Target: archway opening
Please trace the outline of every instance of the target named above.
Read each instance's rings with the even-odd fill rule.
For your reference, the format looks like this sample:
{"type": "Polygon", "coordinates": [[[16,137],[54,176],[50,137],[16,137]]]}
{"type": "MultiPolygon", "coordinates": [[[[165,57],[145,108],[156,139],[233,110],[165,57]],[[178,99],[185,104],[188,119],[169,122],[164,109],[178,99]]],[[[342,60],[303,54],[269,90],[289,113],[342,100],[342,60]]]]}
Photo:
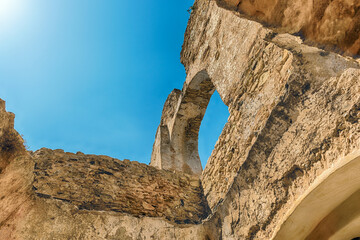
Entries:
{"type": "Polygon", "coordinates": [[[198,140],[198,150],[201,162],[203,169],[205,169],[206,164],[208,160],[211,155],[215,145],[218,139],[221,134],[230,114],[229,115],[228,107],[225,105],[217,91],[215,91],[211,98],[209,103],[207,107],[205,115],[201,123],[198,140]]]}
{"type": "MultiPolygon", "coordinates": [[[[213,148],[214,144],[218,138],[228,117],[228,110],[217,93],[214,95],[216,87],[205,70],[201,70],[191,80],[185,83],[182,90],[174,89],[164,104],[163,112],[160,124],[156,134],[151,161],[151,165],[162,169],[178,171],[184,172],[190,174],[200,175],[213,148]],[[206,148],[200,148],[204,154],[202,165],[198,149],[200,125],[203,123],[203,118],[208,107],[211,98],[210,113],[209,112],[202,131],[204,136],[206,148]],[[222,114],[223,118],[219,118],[222,114]]],[[[202,139],[201,141],[202,146],[204,146],[202,139]]]]}

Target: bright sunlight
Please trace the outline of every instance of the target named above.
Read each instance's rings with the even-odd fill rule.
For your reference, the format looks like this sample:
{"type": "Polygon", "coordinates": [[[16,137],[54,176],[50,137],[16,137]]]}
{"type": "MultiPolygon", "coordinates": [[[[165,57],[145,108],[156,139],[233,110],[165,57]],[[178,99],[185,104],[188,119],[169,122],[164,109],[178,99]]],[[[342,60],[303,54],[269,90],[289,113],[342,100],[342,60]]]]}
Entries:
{"type": "Polygon", "coordinates": [[[0,0],[0,24],[2,25],[6,25],[14,23],[14,21],[18,20],[21,16],[23,12],[25,1],[17,0],[0,0]]]}

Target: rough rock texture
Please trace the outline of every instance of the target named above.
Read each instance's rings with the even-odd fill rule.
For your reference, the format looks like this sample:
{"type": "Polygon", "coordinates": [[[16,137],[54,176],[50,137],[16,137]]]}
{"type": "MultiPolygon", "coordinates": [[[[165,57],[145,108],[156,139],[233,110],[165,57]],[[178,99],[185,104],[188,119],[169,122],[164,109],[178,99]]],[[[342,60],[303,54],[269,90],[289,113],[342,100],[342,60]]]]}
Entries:
{"type": "Polygon", "coordinates": [[[25,152],[25,149],[22,138],[20,136],[14,129],[14,120],[15,114],[6,112],[5,107],[5,102],[0,98],[0,174],[13,159],[25,152]]]}
{"type": "Polygon", "coordinates": [[[360,237],[359,191],[360,185],[360,61],[308,45],[300,37],[287,34],[302,30],[307,37],[320,43],[333,44],[352,53],[358,53],[357,45],[358,3],[354,1],[267,1],[218,1],[196,0],[186,32],[181,58],[186,70],[187,77],[182,90],[174,90],[167,99],[154,143],[151,166],[99,156],[65,153],[60,150],[43,149],[31,154],[23,150],[22,140],[13,129],[13,115],[6,113],[3,102],[0,108],[0,187],[0,236],[6,239],[212,239],[270,239],[283,240],[324,239],[339,240],[360,237]],[[216,89],[229,110],[230,116],[199,180],[201,166],[197,150],[198,131],[210,97],[216,89]],[[271,30],[267,24],[275,24],[271,30]]]}
{"type": "Polygon", "coordinates": [[[122,161],[104,156],[65,153],[61,150],[42,149],[32,154],[35,162],[33,189],[38,198],[55,199],[71,203],[81,210],[112,211],[116,212],[127,213],[133,216],[163,217],[171,222],[181,224],[200,223],[202,219],[206,218],[209,212],[202,191],[199,179],[193,176],[179,173],[175,174],[169,171],[161,171],[147,165],[128,161],[122,161]]]}
{"type": "Polygon", "coordinates": [[[351,54],[360,55],[360,2],[357,0],[217,0],[218,5],[240,12],[246,16],[265,24],[280,32],[300,33],[311,42],[318,43],[322,45],[326,45],[333,49],[337,47],[351,54]]]}
{"type": "Polygon", "coordinates": [[[5,102],[0,99],[0,233],[1,239],[14,239],[14,230],[20,226],[31,204],[30,194],[31,190],[32,174],[33,165],[29,160],[29,155],[25,150],[22,139],[14,129],[14,114],[6,112],[5,107],[5,102]]]}
{"type": "Polygon", "coordinates": [[[360,77],[359,62],[303,44],[301,39],[287,34],[277,34],[255,22],[242,18],[238,14],[219,8],[214,1],[197,1],[186,32],[182,55],[182,59],[188,74],[186,82],[190,83],[198,71],[206,71],[225,103],[229,107],[230,117],[202,175],[204,190],[210,206],[214,213],[210,221],[222,222],[221,235],[223,239],[270,239],[276,235],[275,229],[280,226],[288,211],[321,173],[344,156],[360,148],[359,112],[360,100],[360,77]]]}
{"type": "Polygon", "coordinates": [[[212,1],[198,0],[195,4],[186,33],[181,58],[187,73],[186,85],[192,85],[192,81],[197,81],[197,74],[206,72],[224,102],[229,108],[230,116],[201,176],[205,194],[213,212],[207,221],[219,224],[217,237],[224,239],[278,239],[277,234],[292,209],[324,171],[329,169],[348,155],[360,148],[359,110],[360,102],[360,69],[359,62],[352,58],[346,58],[337,54],[306,45],[301,38],[287,34],[279,34],[259,23],[246,19],[242,15],[212,1]]]}
{"type": "MultiPolygon", "coordinates": [[[[318,90],[321,85],[332,77],[339,75],[348,68],[359,68],[359,64],[355,60],[342,58],[341,56],[304,45],[300,39],[287,34],[277,35],[255,22],[240,18],[235,14],[218,7],[214,2],[198,1],[196,5],[198,9],[190,20],[186,34],[182,56],[182,60],[187,70],[188,75],[187,82],[191,81],[198,71],[206,69],[212,81],[225,103],[229,107],[230,117],[216,146],[202,176],[206,194],[214,194],[207,199],[212,207],[226,194],[241,166],[249,154],[256,154],[256,148],[263,152],[266,145],[258,145],[258,139],[265,138],[265,143],[270,151],[290,125],[294,123],[299,111],[296,104],[303,103],[301,96],[312,89],[318,90]],[[270,129],[271,117],[277,117],[275,130],[270,129]],[[265,131],[271,131],[267,133],[273,138],[266,139],[265,131]],[[291,93],[296,94],[291,99],[291,93]],[[196,34],[201,30],[203,34],[196,34]]],[[[353,97],[358,97],[355,93],[353,97]]]]}
{"type": "Polygon", "coordinates": [[[17,239],[21,240],[58,239],[197,239],[201,236],[205,236],[209,225],[200,225],[201,221],[209,215],[210,210],[205,200],[199,178],[179,172],[175,173],[163,170],[128,160],[121,161],[105,156],[66,153],[62,150],[41,149],[33,153],[25,151],[22,139],[13,128],[14,115],[5,111],[5,104],[1,101],[0,116],[0,126],[2,126],[0,161],[2,168],[0,174],[0,239],[8,240],[17,239]]]}

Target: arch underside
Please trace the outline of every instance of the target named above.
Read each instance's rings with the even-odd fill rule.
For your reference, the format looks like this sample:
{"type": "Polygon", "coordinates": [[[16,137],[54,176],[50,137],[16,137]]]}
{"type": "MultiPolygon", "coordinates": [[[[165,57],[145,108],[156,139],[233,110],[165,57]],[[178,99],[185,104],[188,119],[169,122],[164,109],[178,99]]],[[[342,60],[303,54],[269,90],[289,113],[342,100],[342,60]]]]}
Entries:
{"type": "Polygon", "coordinates": [[[317,179],[304,197],[298,201],[296,205],[283,223],[273,239],[277,240],[290,239],[320,240],[324,239],[331,240],[348,240],[355,239],[360,236],[360,151],[356,151],[343,159],[336,165],[329,169],[321,175],[317,179]]]}

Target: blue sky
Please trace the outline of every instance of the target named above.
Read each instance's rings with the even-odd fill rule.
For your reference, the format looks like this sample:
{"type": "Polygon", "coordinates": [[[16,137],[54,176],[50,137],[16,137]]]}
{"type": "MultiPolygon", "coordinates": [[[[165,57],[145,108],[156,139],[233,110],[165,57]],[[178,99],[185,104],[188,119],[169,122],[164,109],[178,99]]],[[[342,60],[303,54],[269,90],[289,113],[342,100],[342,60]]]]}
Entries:
{"type": "MultiPolygon", "coordinates": [[[[155,132],[160,120],[162,108],[167,96],[173,88],[181,88],[185,79],[185,71],[180,62],[180,53],[187,21],[190,15],[187,10],[194,2],[189,0],[171,1],[160,0],[156,1],[141,0],[136,2],[113,0],[0,0],[0,98],[6,100],[8,110],[16,114],[16,128],[24,137],[30,150],[46,147],[54,149],[61,148],[65,151],[107,155],[121,159],[125,158],[145,163],[149,163],[155,132]]],[[[214,94],[200,131],[199,151],[204,166],[228,116],[227,109],[218,96],[214,94]]]]}

